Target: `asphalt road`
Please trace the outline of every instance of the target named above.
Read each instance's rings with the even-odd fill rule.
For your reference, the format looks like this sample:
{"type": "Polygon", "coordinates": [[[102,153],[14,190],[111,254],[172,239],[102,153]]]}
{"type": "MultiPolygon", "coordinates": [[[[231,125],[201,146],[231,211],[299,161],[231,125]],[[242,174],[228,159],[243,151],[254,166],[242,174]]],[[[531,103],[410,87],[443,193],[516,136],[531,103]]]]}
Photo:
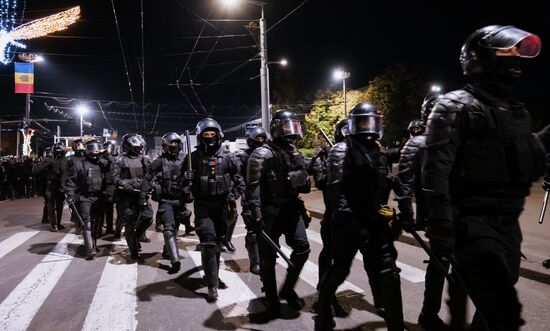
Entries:
{"type": "MultiPolygon", "coordinates": [[[[312,251],[297,286],[297,293],[306,300],[306,307],[299,313],[284,305],[281,319],[269,320],[265,314],[259,277],[248,272],[248,263],[244,242],[245,228],[240,218],[233,241],[238,250],[234,254],[224,253],[220,277],[229,287],[220,291],[220,299],[215,303],[206,303],[205,298],[206,289],[200,268],[200,252],[195,249],[199,239],[195,235],[183,237],[181,230],[178,245],[182,259],[182,270],[176,274],[167,273],[169,262],[161,257],[163,241],[161,233],[147,232],[153,242],[143,245],[144,263],[129,263],[127,248],[124,241],[113,241],[112,237],[104,237],[98,241],[99,257],[92,261],[85,261],[81,236],[74,235],[74,228],[69,223],[69,211],[65,209],[64,224],[68,225],[66,231],[51,233],[47,224],[40,224],[43,201],[39,198],[0,202],[0,330],[233,330],[313,330],[312,304],[316,296],[317,270],[317,258],[321,247],[318,219],[314,219],[308,231],[312,251]]],[[[550,256],[550,217],[543,226],[536,223],[542,199],[542,191],[535,186],[521,221],[524,231],[524,253],[527,258],[522,264],[522,275],[517,287],[523,306],[523,316],[527,323],[522,330],[550,330],[550,310],[547,305],[550,294],[550,271],[541,266],[542,261],[550,256]]],[[[346,283],[340,288],[338,298],[346,313],[337,319],[337,329],[370,330],[385,330],[385,324],[382,318],[374,314],[373,301],[359,254],[346,283]]],[[[427,255],[415,245],[411,237],[403,236],[396,244],[399,254],[405,320],[411,330],[422,330],[416,323],[421,306],[427,255]]],[[[307,205],[317,216],[323,210],[319,191],[304,196],[307,205]]],[[[286,264],[279,257],[277,271],[279,285],[283,281],[286,264]]],[[[440,317],[448,319],[446,306],[443,302],[440,317]]]]}

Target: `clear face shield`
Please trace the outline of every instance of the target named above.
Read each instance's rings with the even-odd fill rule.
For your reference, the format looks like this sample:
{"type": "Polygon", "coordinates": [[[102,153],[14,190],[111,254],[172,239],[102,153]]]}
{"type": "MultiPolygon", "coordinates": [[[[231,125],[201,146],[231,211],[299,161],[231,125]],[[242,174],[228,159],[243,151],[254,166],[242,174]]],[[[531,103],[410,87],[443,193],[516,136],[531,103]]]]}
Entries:
{"type": "Polygon", "coordinates": [[[91,144],[87,144],[85,150],[86,155],[91,158],[95,160],[95,159],[99,158],[99,156],[101,152],[101,148],[99,144],[93,143],[91,144]]]}
{"type": "Polygon", "coordinates": [[[353,135],[356,134],[365,134],[376,135],[377,139],[381,139],[383,135],[383,121],[381,115],[364,115],[362,116],[351,116],[348,123],[349,132],[353,135]]]}
{"type": "Polygon", "coordinates": [[[279,128],[281,136],[287,138],[295,140],[302,138],[302,130],[301,126],[300,121],[294,120],[283,120],[279,128]]]}

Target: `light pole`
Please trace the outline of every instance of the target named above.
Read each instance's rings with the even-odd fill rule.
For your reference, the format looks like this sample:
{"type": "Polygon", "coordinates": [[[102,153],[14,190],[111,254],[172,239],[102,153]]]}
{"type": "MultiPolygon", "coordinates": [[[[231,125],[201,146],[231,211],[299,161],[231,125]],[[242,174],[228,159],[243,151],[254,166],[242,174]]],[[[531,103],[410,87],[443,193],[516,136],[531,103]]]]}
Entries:
{"type": "MultiPolygon", "coordinates": [[[[28,63],[36,63],[44,61],[44,58],[40,55],[33,53],[20,53],[17,57],[21,60],[28,63]]],[[[30,106],[31,102],[30,97],[30,93],[26,93],[25,113],[25,117],[23,123],[24,130],[22,133],[25,139],[26,130],[30,124],[30,106]]],[[[20,140],[19,133],[17,133],[16,152],[16,156],[19,156],[19,150],[20,140]]],[[[30,153],[30,147],[26,150],[30,153]]]]}
{"type": "MultiPolygon", "coordinates": [[[[261,103],[262,127],[269,133],[269,123],[270,119],[269,108],[270,101],[269,90],[269,77],[267,52],[266,29],[266,25],[264,15],[264,5],[267,3],[251,0],[244,0],[245,2],[256,5],[261,7],[261,17],[259,21],[260,33],[260,59],[261,63],[260,68],[261,94],[261,103]]],[[[236,7],[242,0],[221,0],[224,6],[229,7],[236,7]]]]}
{"type": "Polygon", "coordinates": [[[88,112],[88,108],[85,105],[81,104],[77,107],[77,112],[79,113],[80,117],[80,136],[82,139],[83,135],[83,115],[87,113],[88,112]]]}
{"type": "Polygon", "coordinates": [[[347,114],[347,107],[346,86],[346,79],[350,77],[351,76],[350,72],[345,71],[341,69],[335,69],[333,73],[333,78],[336,80],[342,80],[343,88],[344,108],[344,115],[346,118],[347,114]]]}

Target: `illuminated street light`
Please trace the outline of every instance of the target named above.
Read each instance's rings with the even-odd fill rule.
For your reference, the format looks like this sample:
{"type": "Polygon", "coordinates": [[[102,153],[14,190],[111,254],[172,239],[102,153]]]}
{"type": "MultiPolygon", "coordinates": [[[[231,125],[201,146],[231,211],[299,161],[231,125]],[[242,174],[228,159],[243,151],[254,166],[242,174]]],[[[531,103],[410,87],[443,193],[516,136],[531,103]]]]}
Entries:
{"type": "Polygon", "coordinates": [[[281,59],[279,63],[283,66],[287,66],[288,62],[287,59],[281,59]]]}
{"type": "Polygon", "coordinates": [[[344,107],[344,115],[347,116],[347,108],[346,87],[346,79],[350,77],[351,76],[350,72],[345,71],[341,69],[337,69],[333,71],[333,78],[336,80],[342,80],[343,87],[344,107]]]}
{"type": "Polygon", "coordinates": [[[441,92],[442,89],[441,86],[437,85],[432,85],[431,87],[431,91],[437,93],[441,92]]]}
{"type": "Polygon", "coordinates": [[[87,106],[83,104],[79,104],[79,105],[76,109],[80,116],[80,136],[82,139],[83,135],[83,115],[87,113],[88,113],[89,110],[87,106]]]}

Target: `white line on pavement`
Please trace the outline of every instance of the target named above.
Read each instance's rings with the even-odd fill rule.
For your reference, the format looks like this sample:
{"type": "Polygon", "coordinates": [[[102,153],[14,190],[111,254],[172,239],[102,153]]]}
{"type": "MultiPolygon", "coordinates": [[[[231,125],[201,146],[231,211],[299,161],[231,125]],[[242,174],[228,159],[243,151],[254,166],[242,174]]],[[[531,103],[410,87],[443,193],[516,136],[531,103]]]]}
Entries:
{"type": "MultiPolygon", "coordinates": [[[[396,261],[396,264],[401,270],[400,276],[410,282],[415,283],[425,282],[425,271],[422,270],[401,262],[396,261]]],[[[309,239],[317,243],[322,245],[321,235],[317,232],[307,229],[307,235],[309,239]]],[[[355,258],[360,261],[363,261],[362,253],[358,252],[355,258]]]]}
{"type": "MultiPolygon", "coordinates": [[[[316,288],[319,279],[318,274],[318,265],[308,260],[305,264],[299,277],[314,288],[316,288]]],[[[345,280],[340,286],[336,292],[341,292],[346,290],[350,290],[357,293],[363,293],[364,290],[353,284],[345,280]]],[[[281,250],[288,256],[290,257],[291,251],[288,247],[281,246],[281,250]]],[[[286,268],[288,267],[287,263],[282,258],[278,258],[277,261],[279,264],[286,268]]]]}
{"type": "Polygon", "coordinates": [[[0,259],[9,253],[23,243],[38,233],[40,231],[30,231],[26,232],[20,232],[13,235],[1,242],[0,243],[0,259]]]}
{"type": "Polygon", "coordinates": [[[33,318],[53,289],[72,260],[75,252],[69,251],[69,245],[80,245],[84,242],[74,234],[69,233],[57,244],[51,252],[47,254],[39,264],[34,268],[28,274],[0,305],[0,330],[26,330],[33,318]]]}
{"type": "MultiPolygon", "coordinates": [[[[223,315],[227,317],[241,316],[264,311],[265,307],[261,304],[259,302],[249,306],[249,302],[257,297],[243,280],[234,272],[230,272],[224,268],[225,265],[222,257],[220,261],[220,266],[219,276],[222,281],[227,285],[227,289],[218,289],[218,299],[216,303],[223,315]]],[[[197,251],[187,251],[196,266],[202,266],[201,253],[197,251]]],[[[204,272],[202,270],[199,275],[204,276],[204,272]]]]}
{"type": "Polygon", "coordinates": [[[112,329],[115,325],[118,330],[136,330],[138,322],[136,318],[137,308],[137,298],[136,293],[138,269],[138,263],[126,264],[116,264],[115,247],[126,246],[124,239],[113,243],[113,247],[106,263],[83,326],[82,330],[107,330],[112,329]]]}

